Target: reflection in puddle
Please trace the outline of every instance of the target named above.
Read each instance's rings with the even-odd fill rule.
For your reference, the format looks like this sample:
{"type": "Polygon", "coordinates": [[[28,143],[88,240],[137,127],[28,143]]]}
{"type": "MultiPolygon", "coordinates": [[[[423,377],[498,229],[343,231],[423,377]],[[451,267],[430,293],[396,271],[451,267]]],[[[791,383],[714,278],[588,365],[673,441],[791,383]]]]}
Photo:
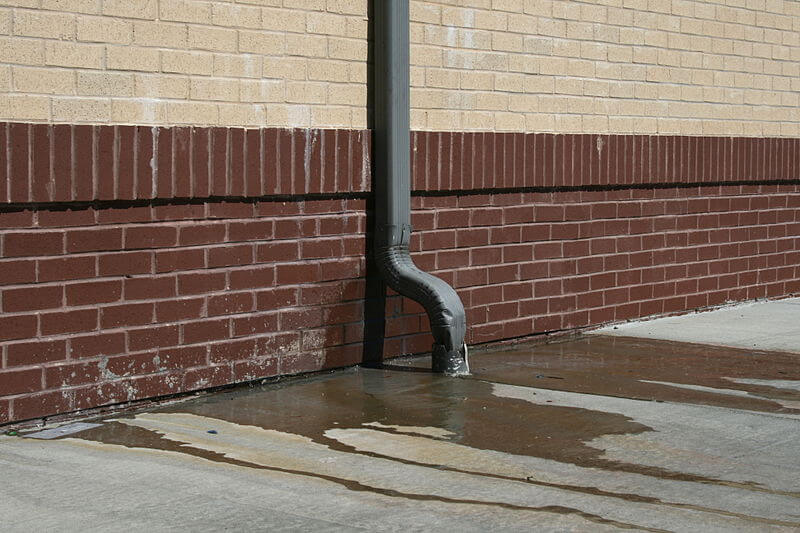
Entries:
{"type": "Polygon", "coordinates": [[[800,409],[787,406],[789,402],[800,401],[800,391],[796,385],[800,376],[800,358],[797,354],[765,352],[665,341],[619,337],[598,336],[585,337],[574,340],[531,347],[517,347],[502,351],[473,353],[472,364],[476,378],[488,381],[609,396],[710,405],[758,411],[800,414],[800,409]],[[701,387],[713,389],[736,389],[752,395],[722,395],[714,390],[707,390],[701,387]],[[676,387],[676,385],[688,385],[697,387],[676,387]]]}
{"type": "Polygon", "coordinates": [[[454,379],[419,372],[355,369],[321,377],[223,393],[109,423],[76,435],[80,438],[114,445],[188,454],[218,463],[306,476],[389,497],[485,506],[506,510],[569,515],[596,525],[658,527],[661,523],[697,528],[698,522],[718,528],[780,526],[799,527],[800,459],[795,443],[800,439],[799,411],[794,404],[800,392],[785,385],[796,375],[796,356],[746,352],[654,341],[593,337],[563,343],[473,355],[473,377],[454,379]]]}

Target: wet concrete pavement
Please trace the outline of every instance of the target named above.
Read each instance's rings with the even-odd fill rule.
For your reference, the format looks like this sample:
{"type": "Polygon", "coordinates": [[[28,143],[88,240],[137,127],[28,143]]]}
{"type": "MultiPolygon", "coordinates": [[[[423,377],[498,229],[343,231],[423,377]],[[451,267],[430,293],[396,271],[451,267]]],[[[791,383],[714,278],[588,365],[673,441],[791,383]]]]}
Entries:
{"type": "Polygon", "coordinates": [[[156,409],[97,421],[98,426],[48,440],[0,436],[0,513],[3,529],[114,530],[363,530],[566,530],[587,531],[627,529],[685,531],[800,530],[800,355],[598,335],[552,343],[480,352],[471,357],[472,376],[451,379],[419,370],[425,359],[393,361],[392,368],[362,368],[221,393],[156,409]]]}

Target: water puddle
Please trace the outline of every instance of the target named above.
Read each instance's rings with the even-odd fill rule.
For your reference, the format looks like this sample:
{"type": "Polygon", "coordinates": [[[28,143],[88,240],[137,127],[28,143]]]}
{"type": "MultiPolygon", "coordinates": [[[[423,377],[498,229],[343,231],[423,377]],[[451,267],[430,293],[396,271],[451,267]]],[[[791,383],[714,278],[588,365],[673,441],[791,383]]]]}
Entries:
{"type": "Polygon", "coordinates": [[[713,529],[778,527],[800,528],[800,454],[793,442],[800,440],[799,391],[791,385],[797,375],[797,356],[732,350],[668,342],[594,336],[567,342],[473,355],[471,377],[456,380],[423,372],[400,372],[382,369],[354,369],[306,379],[227,392],[110,421],[69,436],[112,446],[147,449],[182,454],[225,465],[309,477],[338,485],[356,492],[372,492],[386,497],[488,507],[504,511],[562,515],[595,526],[659,529],[662,524],[708,525],[713,529]]]}

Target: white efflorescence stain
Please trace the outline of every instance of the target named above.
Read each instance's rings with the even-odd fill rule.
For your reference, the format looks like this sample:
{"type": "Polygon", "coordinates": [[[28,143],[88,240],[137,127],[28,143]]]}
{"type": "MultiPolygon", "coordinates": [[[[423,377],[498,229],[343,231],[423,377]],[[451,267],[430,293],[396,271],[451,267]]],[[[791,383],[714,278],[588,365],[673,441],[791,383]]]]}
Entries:
{"type": "Polygon", "coordinates": [[[73,434],[82,431],[98,427],[102,424],[79,422],[65,425],[33,433],[25,434],[22,436],[29,438],[48,440],[73,434]]]}

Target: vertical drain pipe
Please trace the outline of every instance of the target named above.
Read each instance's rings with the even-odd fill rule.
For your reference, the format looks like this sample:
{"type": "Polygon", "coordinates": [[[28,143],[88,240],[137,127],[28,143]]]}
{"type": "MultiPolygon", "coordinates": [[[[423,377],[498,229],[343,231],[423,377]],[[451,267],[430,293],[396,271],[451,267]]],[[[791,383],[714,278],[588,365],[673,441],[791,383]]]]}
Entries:
{"type": "Polygon", "coordinates": [[[410,221],[410,92],[409,57],[409,0],[373,0],[374,69],[374,124],[373,135],[375,180],[375,261],[384,280],[395,291],[421,304],[427,312],[434,341],[432,353],[432,371],[454,375],[468,373],[467,349],[464,339],[466,331],[466,318],[463,304],[454,289],[441,279],[422,271],[414,265],[409,253],[409,242],[412,230],[410,221]]]}

